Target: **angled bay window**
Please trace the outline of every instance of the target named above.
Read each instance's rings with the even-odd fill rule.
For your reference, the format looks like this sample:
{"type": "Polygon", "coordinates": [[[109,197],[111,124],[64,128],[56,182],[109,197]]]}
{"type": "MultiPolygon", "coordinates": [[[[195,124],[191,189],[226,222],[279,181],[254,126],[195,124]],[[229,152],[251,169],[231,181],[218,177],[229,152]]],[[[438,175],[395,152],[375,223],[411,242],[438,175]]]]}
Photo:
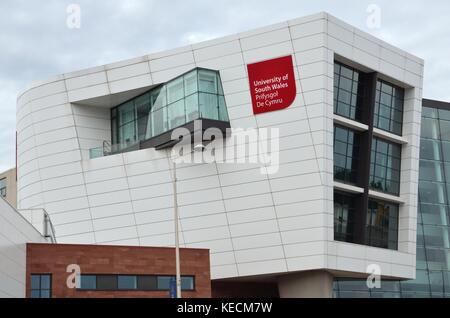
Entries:
{"type": "Polygon", "coordinates": [[[361,106],[362,102],[361,95],[362,90],[360,82],[360,73],[354,69],[341,63],[335,62],[334,67],[334,113],[340,116],[359,121],[361,118],[361,106]]]}
{"type": "Polygon", "coordinates": [[[358,165],[359,147],[360,140],[359,139],[359,135],[353,131],[347,128],[339,126],[335,126],[334,131],[334,176],[335,180],[347,183],[356,183],[356,178],[358,165]]]}
{"type": "Polygon", "coordinates": [[[384,81],[378,79],[377,84],[374,117],[374,127],[399,135],[402,135],[403,114],[404,98],[404,89],[384,81]]]}
{"type": "Polygon", "coordinates": [[[229,119],[219,72],[205,69],[195,69],[151,90],[111,110],[112,153],[116,153],[131,150],[139,149],[140,143],[162,135],[196,120],[209,120],[229,123],[229,119]]]}
{"type": "Polygon", "coordinates": [[[391,143],[374,137],[372,144],[370,171],[370,187],[375,190],[384,192],[395,195],[399,195],[400,189],[400,175],[401,153],[401,146],[393,143],[391,143]]]}

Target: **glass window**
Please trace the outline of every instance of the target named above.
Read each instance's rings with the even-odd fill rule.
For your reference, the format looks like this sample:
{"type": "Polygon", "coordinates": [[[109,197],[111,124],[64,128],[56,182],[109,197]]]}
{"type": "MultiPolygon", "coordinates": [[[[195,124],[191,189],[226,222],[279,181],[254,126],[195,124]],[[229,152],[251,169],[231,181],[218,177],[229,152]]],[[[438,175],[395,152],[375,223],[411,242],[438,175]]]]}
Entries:
{"type": "Polygon", "coordinates": [[[374,114],[374,126],[378,128],[398,135],[402,135],[403,114],[404,94],[404,89],[384,81],[378,79],[376,93],[376,104],[374,114]]]}
{"type": "Polygon", "coordinates": [[[80,289],[85,290],[95,290],[97,287],[97,277],[94,275],[81,275],[80,278],[80,289]]]}
{"type": "Polygon", "coordinates": [[[167,94],[168,104],[170,104],[180,100],[184,98],[184,81],[183,77],[182,77],[172,81],[167,84],[167,94]]]}
{"type": "Polygon", "coordinates": [[[439,121],[440,129],[440,135],[441,140],[446,141],[450,141],[450,121],[440,119],[439,121]]]}
{"type": "Polygon", "coordinates": [[[186,276],[187,277],[181,277],[181,286],[182,290],[188,291],[189,290],[194,290],[195,288],[195,282],[194,277],[190,277],[186,276]]]}
{"type": "Polygon", "coordinates": [[[420,148],[421,146],[420,154],[420,158],[422,159],[437,160],[441,160],[442,156],[441,155],[441,149],[440,144],[438,140],[435,140],[421,139],[421,143],[420,148]]]}
{"type": "Polygon", "coordinates": [[[137,285],[138,283],[138,289],[141,290],[148,291],[157,290],[157,277],[155,276],[138,276],[138,280],[137,285]]]}
{"type": "Polygon", "coordinates": [[[127,290],[132,290],[137,289],[137,277],[135,276],[120,276],[119,274],[118,279],[118,289],[127,290]]]}
{"type": "Polygon", "coordinates": [[[356,183],[356,177],[358,172],[359,152],[359,144],[360,142],[359,135],[350,129],[338,126],[335,126],[334,131],[334,179],[337,180],[348,183],[356,183]]]}
{"type": "Polygon", "coordinates": [[[169,276],[158,276],[157,279],[157,286],[158,290],[169,290],[170,288],[170,283],[172,279],[175,279],[175,277],[169,276]]]}
{"type": "Polygon", "coordinates": [[[396,250],[398,243],[398,219],[399,209],[398,205],[389,203],[373,201],[369,201],[369,206],[366,221],[366,244],[371,246],[396,250]]]}
{"type": "Polygon", "coordinates": [[[135,103],[137,120],[138,139],[141,140],[145,140],[147,134],[148,124],[148,119],[151,108],[150,95],[148,94],[144,94],[136,99],[135,103]]]}
{"type": "Polygon", "coordinates": [[[401,146],[376,138],[374,138],[372,143],[371,162],[370,182],[370,186],[372,189],[388,193],[395,195],[399,195],[400,189],[400,173],[401,151],[401,146]]]}
{"type": "Polygon", "coordinates": [[[152,130],[152,136],[154,137],[159,135],[167,131],[168,130],[167,113],[167,107],[166,107],[156,110],[152,111],[151,115],[152,123],[151,122],[152,130]]]}
{"type": "Polygon", "coordinates": [[[200,117],[204,119],[210,119],[217,120],[219,119],[218,104],[218,96],[213,94],[205,93],[200,93],[199,96],[199,101],[200,117]]]}
{"type": "Polygon", "coordinates": [[[353,226],[355,210],[355,197],[349,195],[345,195],[340,193],[334,193],[334,239],[337,241],[350,242],[354,242],[354,230],[353,226]]]}
{"type": "Polygon", "coordinates": [[[335,62],[334,79],[334,110],[335,114],[355,120],[360,120],[360,95],[359,72],[342,64],[335,62]]]}
{"type": "Polygon", "coordinates": [[[439,122],[437,119],[425,118],[422,119],[421,130],[421,137],[424,138],[438,139],[440,137],[440,133],[439,122]]]}
{"type": "MultiPolygon", "coordinates": [[[[160,290],[168,290],[170,289],[170,285],[172,280],[176,280],[174,276],[158,276],[157,279],[157,289],[160,290]]],[[[182,276],[181,279],[181,284],[182,290],[188,291],[193,290],[194,290],[195,286],[195,281],[194,277],[190,276],[182,276]]]]}
{"type": "Polygon", "coordinates": [[[198,104],[199,106],[199,95],[196,93],[186,97],[185,101],[186,113],[186,122],[190,122],[199,118],[200,118],[198,104]]]}
{"type": "Polygon", "coordinates": [[[212,71],[204,70],[200,70],[198,71],[199,91],[201,92],[214,94],[218,94],[217,75],[217,73],[212,71]]]}
{"type": "Polygon", "coordinates": [[[450,249],[450,228],[447,226],[441,226],[423,225],[425,245],[428,247],[433,247],[446,248],[450,249]]]}
{"type": "Polygon", "coordinates": [[[6,181],[7,181],[6,178],[4,178],[0,180],[0,196],[5,198],[7,194],[6,181]]]}
{"type": "Polygon", "coordinates": [[[403,293],[403,291],[416,292],[430,292],[429,275],[427,271],[419,270],[417,270],[416,275],[416,280],[406,281],[401,282],[401,289],[403,293]]]}
{"type": "Polygon", "coordinates": [[[229,119],[219,72],[205,69],[196,69],[192,71],[131,100],[111,110],[111,119],[112,147],[116,153],[128,149],[140,142],[157,136],[200,118],[229,121],[229,119]]]}
{"type": "Polygon", "coordinates": [[[101,275],[97,276],[97,289],[100,290],[117,290],[118,288],[118,277],[113,275],[101,275]]]}
{"type": "Polygon", "coordinates": [[[188,96],[198,92],[198,86],[197,71],[193,71],[184,76],[184,80],[185,96],[188,96]]]}
{"type": "Polygon", "coordinates": [[[185,124],[186,122],[186,113],[184,100],[180,100],[176,102],[168,105],[168,125],[169,123],[168,129],[173,129],[181,126],[185,124]]]}
{"type": "Polygon", "coordinates": [[[39,275],[41,274],[33,274],[30,279],[31,285],[30,297],[33,298],[51,298],[52,283],[52,279],[51,275],[47,274],[39,275]]]}

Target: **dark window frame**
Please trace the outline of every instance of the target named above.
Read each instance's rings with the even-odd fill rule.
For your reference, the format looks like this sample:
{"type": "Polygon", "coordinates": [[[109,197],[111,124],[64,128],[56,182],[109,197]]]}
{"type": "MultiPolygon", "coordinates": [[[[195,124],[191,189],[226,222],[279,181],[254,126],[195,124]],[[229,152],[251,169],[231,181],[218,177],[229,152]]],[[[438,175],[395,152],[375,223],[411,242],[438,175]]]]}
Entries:
{"type": "Polygon", "coordinates": [[[377,82],[376,96],[373,123],[374,127],[402,137],[403,131],[403,119],[404,111],[405,89],[382,79],[378,79],[377,82]],[[389,105],[383,102],[382,96],[389,96],[390,100],[389,105]],[[388,87],[391,93],[383,91],[384,87],[388,87]],[[400,118],[399,120],[395,118],[395,113],[399,113],[400,118]],[[389,111],[389,114],[383,113],[382,110],[389,111]],[[389,127],[383,127],[383,124],[387,124],[389,127]],[[397,103],[401,104],[400,108],[397,107],[397,103]],[[395,127],[400,127],[398,131],[395,127]]]}
{"type": "Polygon", "coordinates": [[[373,137],[370,161],[370,169],[369,188],[373,190],[398,196],[400,194],[401,174],[402,146],[378,137],[373,137]],[[387,184],[392,185],[394,182],[397,186],[391,191],[387,184]],[[385,152],[379,150],[380,147],[384,147],[384,144],[387,148],[387,151],[385,152]],[[384,171],[383,175],[377,175],[378,170],[384,171]],[[380,158],[385,158],[385,164],[379,161],[380,158]],[[394,162],[398,162],[398,166],[394,167],[394,162]],[[393,153],[398,152],[398,157],[393,153]],[[382,181],[382,185],[378,183],[382,181]],[[390,162],[391,166],[388,166],[390,162]]]}
{"type": "Polygon", "coordinates": [[[52,274],[48,273],[42,273],[36,274],[38,273],[34,273],[30,274],[30,298],[52,298],[53,279],[52,274]],[[48,277],[49,281],[49,288],[42,288],[41,283],[42,285],[42,278],[44,277],[48,277]],[[39,286],[36,288],[34,288],[33,283],[33,277],[38,277],[39,281],[39,286]],[[49,297],[42,297],[42,292],[47,292],[49,293],[49,297]],[[39,297],[34,297],[32,296],[33,292],[37,292],[39,293],[39,297]]]}
{"type": "Polygon", "coordinates": [[[366,228],[366,245],[369,246],[392,250],[398,250],[399,226],[399,219],[400,209],[399,204],[378,200],[370,199],[367,211],[366,228]],[[376,237],[372,232],[376,230],[381,233],[381,238],[376,237]],[[391,233],[395,233],[395,240],[393,241],[389,239],[391,233]],[[395,229],[392,229],[391,224],[395,219],[395,229]],[[384,210],[380,215],[380,205],[384,210]],[[386,208],[390,208],[387,212],[387,215],[386,212],[386,208]],[[392,207],[394,210],[390,211],[392,207]]]}
{"type": "Polygon", "coordinates": [[[357,184],[357,176],[360,158],[359,159],[360,145],[361,139],[359,133],[349,128],[342,126],[338,125],[334,125],[334,145],[333,143],[334,162],[333,166],[334,172],[334,180],[341,182],[350,184],[355,185],[357,184]],[[337,142],[344,144],[346,144],[346,149],[345,154],[338,153],[336,147],[337,142]],[[345,131],[346,135],[346,141],[340,140],[337,139],[337,135],[336,131],[339,129],[345,131]],[[337,156],[345,158],[345,164],[343,167],[342,165],[338,166],[336,160],[337,156]],[[351,162],[350,167],[348,167],[349,159],[351,162]],[[351,155],[348,154],[351,150],[351,155]],[[342,178],[340,175],[343,173],[342,178]]]}
{"type": "Polygon", "coordinates": [[[361,111],[363,95],[363,91],[364,91],[361,79],[361,72],[354,68],[345,64],[335,61],[334,64],[334,98],[333,96],[334,104],[334,114],[357,121],[361,121],[361,111]],[[344,80],[350,82],[350,88],[345,88],[342,84],[344,80]],[[342,95],[349,97],[350,101],[342,100],[342,95]],[[351,78],[342,71],[351,72],[351,78]],[[340,110],[341,107],[348,108],[346,112],[340,110]]]}
{"type": "Polygon", "coordinates": [[[335,191],[334,194],[334,241],[353,243],[355,242],[355,237],[354,228],[355,222],[354,222],[356,210],[357,202],[357,195],[343,192],[339,191],[335,191]],[[342,230],[343,220],[339,220],[337,215],[336,206],[338,205],[342,206],[349,205],[348,213],[347,218],[345,225],[347,230],[346,233],[336,231],[337,227],[340,226],[342,230]]]}

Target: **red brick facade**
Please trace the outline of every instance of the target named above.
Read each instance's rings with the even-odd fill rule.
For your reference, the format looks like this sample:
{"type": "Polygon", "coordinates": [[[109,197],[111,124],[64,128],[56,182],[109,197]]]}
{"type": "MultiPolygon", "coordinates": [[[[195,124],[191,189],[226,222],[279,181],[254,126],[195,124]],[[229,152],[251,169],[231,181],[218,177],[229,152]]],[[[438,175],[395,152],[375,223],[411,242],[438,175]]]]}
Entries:
{"type": "MultiPolygon", "coordinates": [[[[139,298],[167,298],[170,294],[166,291],[82,291],[68,288],[66,282],[69,275],[66,271],[68,265],[76,264],[81,267],[82,274],[139,275],[175,275],[175,250],[171,248],[135,247],[92,245],[37,244],[27,244],[27,275],[26,279],[27,297],[30,297],[31,274],[52,274],[52,297],[57,298],[73,297],[78,298],[102,298],[111,297],[124,298],[128,297],[139,298]]],[[[182,298],[211,298],[211,290],[209,250],[201,249],[181,249],[180,255],[181,261],[181,275],[195,276],[195,291],[183,291],[182,298]]]]}

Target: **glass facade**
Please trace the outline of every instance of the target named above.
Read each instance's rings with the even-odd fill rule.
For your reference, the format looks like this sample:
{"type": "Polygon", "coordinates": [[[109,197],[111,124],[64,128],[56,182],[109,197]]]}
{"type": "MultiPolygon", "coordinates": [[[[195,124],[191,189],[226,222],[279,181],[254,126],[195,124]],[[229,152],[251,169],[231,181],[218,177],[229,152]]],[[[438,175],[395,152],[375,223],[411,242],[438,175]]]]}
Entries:
{"type": "Polygon", "coordinates": [[[209,119],[227,122],[229,121],[224,95],[219,72],[205,69],[196,69],[192,71],[129,101],[111,110],[112,148],[114,153],[132,147],[141,141],[147,140],[198,119],[209,119]]]}
{"type": "Polygon", "coordinates": [[[382,289],[368,290],[365,280],[337,280],[334,284],[334,297],[392,297],[413,298],[450,297],[450,150],[450,110],[427,107],[423,107],[422,118],[421,144],[419,178],[419,200],[417,238],[417,271],[415,280],[407,281],[382,281],[382,289]]]}
{"type": "Polygon", "coordinates": [[[358,163],[359,149],[359,135],[353,131],[345,127],[335,126],[334,129],[334,179],[346,183],[356,183],[356,179],[358,163]]]}
{"type": "Polygon", "coordinates": [[[336,62],[334,66],[334,113],[341,116],[355,120],[360,120],[361,94],[361,89],[359,81],[359,77],[360,75],[358,71],[348,66],[336,62]]]}
{"type": "Polygon", "coordinates": [[[43,275],[33,274],[31,276],[30,282],[31,288],[31,292],[30,294],[31,298],[51,298],[52,296],[52,279],[51,275],[46,275],[48,274],[43,275]]]}
{"type": "Polygon", "coordinates": [[[370,187],[375,190],[384,192],[395,195],[399,195],[400,187],[400,175],[401,153],[401,146],[396,144],[385,141],[375,137],[372,142],[370,173],[370,187]]]}
{"type": "Polygon", "coordinates": [[[401,88],[381,80],[378,80],[377,83],[375,108],[374,113],[374,127],[399,135],[402,135],[403,112],[404,98],[404,89],[401,88]]]}

